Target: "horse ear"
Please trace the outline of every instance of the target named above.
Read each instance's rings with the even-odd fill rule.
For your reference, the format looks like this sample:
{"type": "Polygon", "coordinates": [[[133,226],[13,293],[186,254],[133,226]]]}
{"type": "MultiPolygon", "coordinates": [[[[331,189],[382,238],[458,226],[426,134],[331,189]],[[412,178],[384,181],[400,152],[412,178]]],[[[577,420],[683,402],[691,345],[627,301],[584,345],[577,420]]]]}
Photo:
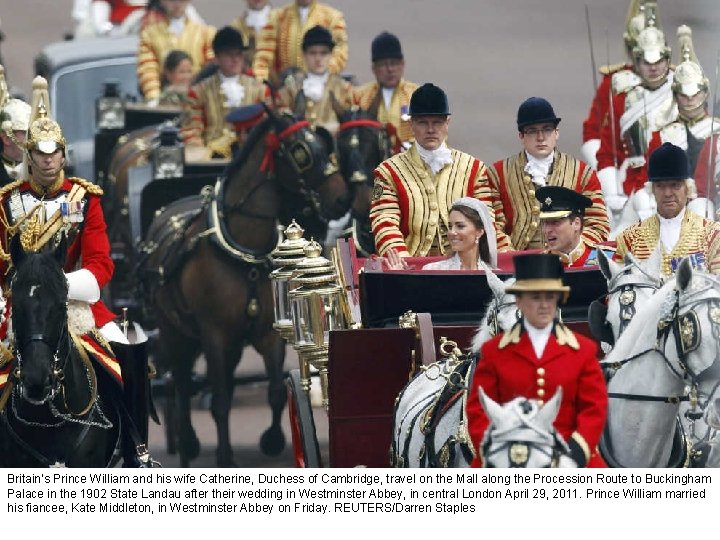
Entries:
{"type": "Polygon", "coordinates": [[[10,242],[10,254],[12,263],[15,268],[18,268],[26,257],[26,253],[24,250],[20,241],[20,235],[16,233],[12,238],[10,242]]]}
{"type": "Polygon", "coordinates": [[[306,113],[306,97],[303,90],[300,90],[296,95],[294,104],[293,111],[294,116],[298,119],[305,119],[306,113]]]}
{"type": "Polygon", "coordinates": [[[678,268],[676,277],[677,281],[677,286],[678,290],[684,291],[688,287],[691,282],[692,278],[692,266],[689,258],[684,258],[681,262],[678,268]]]}
{"type": "Polygon", "coordinates": [[[367,111],[368,116],[372,119],[377,120],[381,101],[383,99],[382,94],[382,90],[378,88],[378,91],[374,99],[371,103],[367,111]]]}
{"type": "Polygon", "coordinates": [[[495,274],[489,266],[483,264],[488,285],[492,291],[495,297],[501,297],[505,292],[504,283],[495,274]]]}
{"type": "Polygon", "coordinates": [[[607,257],[606,253],[602,249],[598,248],[597,253],[598,261],[600,269],[604,277],[609,281],[618,273],[619,273],[621,269],[619,265],[607,257]]]}
{"type": "Polygon", "coordinates": [[[537,414],[536,418],[542,426],[549,430],[552,427],[553,423],[559,412],[561,404],[563,392],[561,386],[558,386],[556,391],[552,398],[543,406],[537,414]]]}
{"type": "Polygon", "coordinates": [[[713,399],[710,406],[707,409],[705,415],[705,420],[708,425],[716,430],[720,430],[720,397],[713,399]]]}
{"type": "Polygon", "coordinates": [[[505,415],[504,409],[490,397],[486,395],[482,387],[478,387],[480,402],[483,408],[491,422],[493,425],[497,426],[501,424],[505,415]]]}

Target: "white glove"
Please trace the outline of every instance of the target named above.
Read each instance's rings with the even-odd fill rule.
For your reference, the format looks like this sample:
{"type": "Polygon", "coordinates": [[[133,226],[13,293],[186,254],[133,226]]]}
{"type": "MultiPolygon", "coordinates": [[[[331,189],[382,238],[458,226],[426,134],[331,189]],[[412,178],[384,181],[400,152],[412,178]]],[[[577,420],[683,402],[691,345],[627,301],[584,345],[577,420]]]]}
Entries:
{"type": "Polygon", "coordinates": [[[597,171],[598,161],[596,155],[600,147],[601,143],[600,139],[591,139],[582,144],[581,150],[581,154],[585,162],[592,167],[592,169],[597,171]]]}
{"type": "Polygon", "coordinates": [[[88,269],[81,269],[76,271],[64,274],[68,283],[68,300],[80,300],[91,304],[97,302],[100,298],[100,289],[96,278],[88,269]]]}
{"type": "Polygon", "coordinates": [[[617,170],[613,167],[607,167],[597,172],[597,175],[600,181],[606,205],[612,212],[620,212],[624,206],[627,200],[627,196],[619,189],[617,177],[617,170]]]}

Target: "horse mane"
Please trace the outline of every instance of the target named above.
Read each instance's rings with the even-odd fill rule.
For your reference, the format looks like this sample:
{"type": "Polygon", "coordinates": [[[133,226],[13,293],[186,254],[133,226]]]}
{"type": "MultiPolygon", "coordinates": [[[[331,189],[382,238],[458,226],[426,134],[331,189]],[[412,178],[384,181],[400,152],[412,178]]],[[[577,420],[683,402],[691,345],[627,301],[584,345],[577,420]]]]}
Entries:
{"type": "Polygon", "coordinates": [[[239,170],[246,162],[249,158],[255,147],[269,130],[272,123],[272,118],[268,117],[260,123],[251,128],[247,139],[243,144],[239,152],[234,156],[232,160],[228,165],[225,171],[225,177],[229,178],[239,170]]]}
{"type": "Polygon", "coordinates": [[[609,363],[620,361],[639,354],[652,348],[657,338],[657,325],[663,310],[664,304],[670,295],[674,293],[676,282],[674,277],[666,282],[663,286],[642,305],[618,339],[612,350],[605,358],[604,362],[609,363]]]}
{"type": "MultiPolygon", "coordinates": [[[[499,295],[493,290],[493,296],[490,301],[486,304],[484,314],[481,322],[472,340],[470,349],[472,353],[479,353],[481,346],[487,341],[493,337],[490,333],[490,329],[488,323],[488,316],[493,305],[494,304],[500,305],[506,297],[511,295],[503,290],[499,295]]],[[[515,282],[515,278],[511,278],[501,285],[503,287],[511,285],[515,282]]],[[[499,280],[490,269],[490,273],[486,271],[489,280],[493,279],[499,280]]],[[[502,329],[501,331],[510,330],[508,329],[502,329]]]]}
{"type": "Polygon", "coordinates": [[[19,288],[28,288],[34,285],[40,285],[46,293],[54,298],[67,298],[68,286],[62,270],[57,261],[50,253],[27,253],[14,275],[12,283],[12,287],[13,291],[19,288]]]}

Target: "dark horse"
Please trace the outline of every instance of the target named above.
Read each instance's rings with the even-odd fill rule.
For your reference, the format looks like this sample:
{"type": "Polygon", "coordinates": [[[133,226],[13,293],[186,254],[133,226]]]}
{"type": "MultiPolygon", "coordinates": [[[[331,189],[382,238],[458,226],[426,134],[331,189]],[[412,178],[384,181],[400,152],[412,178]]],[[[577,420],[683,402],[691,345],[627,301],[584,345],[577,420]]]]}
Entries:
{"type": "Polygon", "coordinates": [[[6,467],[105,467],[110,463],[119,439],[118,413],[111,399],[106,400],[102,384],[99,390],[96,373],[87,355],[79,350],[68,330],[67,282],[62,269],[67,247],[63,241],[54,253],[24,253],[16,235],[11,243],[11,255],[16,272],[12,280],[12,318],[16,347],[15,365],[0,400],[5,405],[0,417],[0,463],[6,467]]]}
{"type": "Polygon", "coordinates": [[[302,226],[303,216],[293,215],[287,204],[298,200],[326,218],[332,219],[345,214],[351,201],[348,187],[330,159],[330,152],[323,140],[309,128],[309,123],[268,111],[268,118],[252,130],[242,149],[213,190],[207,190],[202,197],[181,200],[171,205],[152,222],[145,243],[146,257],[142,269],[148,288],[147,296],[154,310],[159,330],[158,354],[163,365],[171,366],[176,389],[178,442],[181,465],[185,466],[199,454],[199,441],[190,423],[191,370],[199,353],[204,352],[212,395],[211,412],[216,423],[218,438],[217,461],[220,466],[234,466],[228,423],[234,384],[233,375],[245,345],[250,344],[262,355],[269,380],[268,399],[272,409],[272,423],[260,440],[261,451],[274,456],[283,449],[285,442],[279,419],[287,399],[282,376],[286,342],[273,329],[273,298],[269,279],[270,255],[278,241],[277,220],[287,224],[294,216],[302,226]]]}
{"type": "Polygon", "coordinates": [[[367,256],[375,252],[374,237],[371,230],[369,214],[374,182],[374,170],[379,164],[393,155],[393,149],[390,140],[388,128],[377,120],[377,114],[381,97],[380,92],[367,111],[357,108],[345,110],[339,107],[337,102],[332,95],[331,100],[340,124],[336,136],[336,142],[340,168],[343,175],[352,187],[353,197],[351,208],[351,222],[347,234],[351,234],[355,241],[356,248],[362,255],[367,256]]]}

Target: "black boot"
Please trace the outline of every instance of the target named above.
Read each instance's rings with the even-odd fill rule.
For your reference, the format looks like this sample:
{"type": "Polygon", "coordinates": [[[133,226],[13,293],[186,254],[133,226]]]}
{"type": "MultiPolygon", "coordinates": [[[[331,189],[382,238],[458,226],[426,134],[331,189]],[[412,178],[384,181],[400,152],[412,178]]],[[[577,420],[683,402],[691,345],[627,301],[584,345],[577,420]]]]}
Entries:
{"type": "Polygon", "coordinates": [[[148,448],[149,415],[151,408],[150,383],[148,366],[147,342],[133,345],[129,345],[113,342],[111,345],[120,364],[123,379],[122,414],[122,448],[124,467],[152,467],[154,463],[150,456],[148,448]]]}

